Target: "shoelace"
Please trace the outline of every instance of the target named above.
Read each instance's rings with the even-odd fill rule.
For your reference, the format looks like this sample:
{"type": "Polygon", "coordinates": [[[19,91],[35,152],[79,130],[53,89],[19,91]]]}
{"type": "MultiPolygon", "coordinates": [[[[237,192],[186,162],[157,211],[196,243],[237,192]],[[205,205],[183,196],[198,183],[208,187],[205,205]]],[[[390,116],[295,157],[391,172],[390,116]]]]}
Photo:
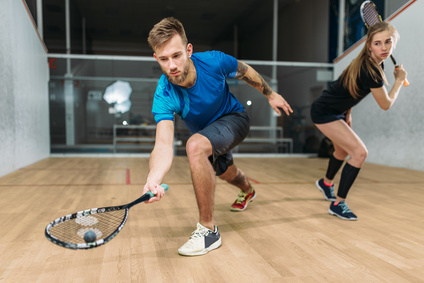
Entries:
{"type": "Polygon", "coordinates": [[[249,193],[245,193],[241,191],[238,195],[237,200],[236,198],[236,203],[243,203],[241,202],[245,201],[245,199],[248,194],[249,193]]]}
{"type": "Polygon", "coordinates": [[[351,212],[351,211],[345,202],[340,202],[339,206],[340,205],[342,209],[343,214],[344,213],[349,212],[351,212]]]}
{"type": "Polygon", "coordinates": [[[203,236],[205,236],[209,234],[209,230],[206,228],[202,227],[198,227],[195,231],[192,232],[192,237],[191,235],[190,240],[202,237],[203,236]]]}

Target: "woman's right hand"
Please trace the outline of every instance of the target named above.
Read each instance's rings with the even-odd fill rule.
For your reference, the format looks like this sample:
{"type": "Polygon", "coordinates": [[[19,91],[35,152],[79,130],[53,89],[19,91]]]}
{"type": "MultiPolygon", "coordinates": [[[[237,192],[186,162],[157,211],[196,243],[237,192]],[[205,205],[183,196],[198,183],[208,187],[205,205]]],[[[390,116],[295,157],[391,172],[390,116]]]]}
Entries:
{"type": "Polygon", "coordinates": [[[403,82],[404,81],[406,80],[407,74],[406,70],[404,69],[402,64],[401,64],[395,68],[394,73],[395,79],[403,82]]]}

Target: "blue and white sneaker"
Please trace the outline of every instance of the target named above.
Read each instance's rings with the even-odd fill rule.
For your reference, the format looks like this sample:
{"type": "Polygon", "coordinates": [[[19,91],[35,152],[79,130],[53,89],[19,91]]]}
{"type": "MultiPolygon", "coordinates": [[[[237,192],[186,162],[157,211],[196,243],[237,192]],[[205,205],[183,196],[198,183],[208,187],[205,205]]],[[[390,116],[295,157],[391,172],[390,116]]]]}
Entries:
{"type": "Polygon", "coordinates": [[[330,187],[325,185],[324,183],[324,179],[319,179],[321,180],[316,181],[316,185],[318,189],[322,191],[326,200],[331,201],[335,201],[336,199],[335,195],[334,194],[334,184],[330,187]]]}
{"type": "Polygon", "coordinates": [[[357,216],[351,211],[345,202],[346,201],[341,201],[336,205],[335,206],[334,202],[332,202],[329,209],[329,213],[332,215],[338,216],[339,218],[347,220],[357,220],[357,216]]]}
{"type": "Polygon", "coordinates": [[[220,235],[217,226],[215,226],[215,230],[213,231],[205,227],[199,223],[197,223],[197,229],[193,232],[189,240],[182,246],[178,250],[178,254],[186,256],[194,256],[203,255],[212,250],[220,247],[222,243],[220,235]]]}

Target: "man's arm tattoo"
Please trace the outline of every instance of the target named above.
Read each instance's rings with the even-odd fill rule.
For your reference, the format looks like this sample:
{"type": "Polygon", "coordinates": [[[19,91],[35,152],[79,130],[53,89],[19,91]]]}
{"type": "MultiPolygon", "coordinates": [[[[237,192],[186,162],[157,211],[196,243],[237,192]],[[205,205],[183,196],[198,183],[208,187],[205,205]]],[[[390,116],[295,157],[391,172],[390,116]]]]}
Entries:
{"type": "Polygon", "coordinates": [[[266,96],[270,95],[272,92],[272,90],[266,82],[261,75],[256,72],[256,74],[260,80],[260,82],[255,81],[250,78],[251,77],[246,76],[242,78],[245,82],[254,87],[260,90],[262,90],[262,93],[266,96]]]}
{"type": "Polygon", "coordinates": [[[248,68],[248,66],[243,63],[239,61],[236,76],[233,78],[238,79],[242,79],[251,86],[256,88],[262,90],[262,93],[267,96],[271,94],[272,90],[260,74],[255,71],[254,71],[259,79],[260,79],[260,82],[254,81],[251,77],[247,76],[246,75],[248,68]]]}
{"type": "Polygon", "coordinates": [[[236,74],[234,78],[236,79],[240,79],[244,77],[248,69],[248,67],[243,63],[239,61],[238,60],[238,65],[236,74]]]}

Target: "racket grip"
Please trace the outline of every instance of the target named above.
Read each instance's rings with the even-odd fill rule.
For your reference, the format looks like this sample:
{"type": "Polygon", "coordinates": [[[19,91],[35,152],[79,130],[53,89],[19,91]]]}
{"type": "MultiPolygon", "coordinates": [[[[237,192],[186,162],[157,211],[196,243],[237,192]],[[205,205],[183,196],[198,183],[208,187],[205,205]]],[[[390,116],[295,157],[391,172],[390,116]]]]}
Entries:
{"type": "Polygon", "coordinates": [[[403,84],[405,87],[409,86],[409,82],[406,78],[404,82],[403,83],[403,84]]]}
{"type": "MultiPolygon", "coordinates": [[[[409,86],[409,82],[406,78],[403,83],[403,84],[405,87],[409,86]]],[[[398,66],[396,66],[395,68],[397,71],[398,67],[398,66]]]]}
{"type": "MultiPolygon", "coordinates": [[[[168,191],[169,187],[167,184],[162,184],[160,185],[164,188],[165,192],[168,191]]],[[[150,197],[154,197],[155,195],[150,191],[149,191],[146,193],[150,195],[150,197]]]]}

